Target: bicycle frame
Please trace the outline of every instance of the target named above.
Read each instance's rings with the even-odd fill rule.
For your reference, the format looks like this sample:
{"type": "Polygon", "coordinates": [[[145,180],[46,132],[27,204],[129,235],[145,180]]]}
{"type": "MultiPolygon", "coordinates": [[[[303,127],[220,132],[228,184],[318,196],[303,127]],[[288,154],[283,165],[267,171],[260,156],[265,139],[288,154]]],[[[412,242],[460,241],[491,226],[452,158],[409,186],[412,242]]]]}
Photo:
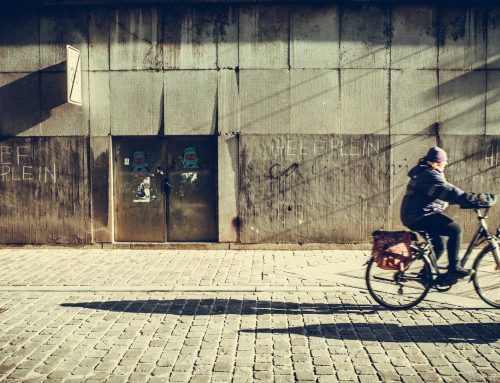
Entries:
{"type": "MultiPolygon", "coordinates": [[[[439,266],[435,251],[429,234],[424,230],[415,231],[423,236],[423,240],[413,237],[411,247],[411,261],[404,270],[380,270],[373,256],[367,263],[365,279],[369,293],[376,302],[390,309],[405,309],[412,308],[423,300],[432,288],[439,292],[446,292],[461,279],[461,275],[470,274],[439,271],[447,268],[439,266]],[[417,260],[421,261],[413,264],[417,260]]],[[[498,298],[498,272],[500,268],[500,227],[494,235],[490,234],[486,222],[489,206],[476,206],[471,208],[476,212],[478,219],[478,226],[465,252],[464,256],[459,259],[459,265],[464,266],[471,257],[475,258],[472,267],[470,280],[473,284],[476,292],[483,301],[494,308],[500,308],[500,302],[498,298]],[[480,245],[479,252],[471,256],[480,245]]]]}
{"type": "MultiPolygon", "coordinates": [[[[482,215],[479,208],[474,209],[478,216],[479,225],[476,231],[468,246],[464,255],[459,262],[462,267],[465,265],[472,254],[474,248],[487,241],[492,248],[496,263],[497,263],[497,267],[500,267],[500,252],[498,240],[495,236],[490,235],[486,221],[487,215],[489,208],[489,206],[482,215]]],[[[439,271],[438,261],[434,251],[434,249],[429,239],[428,235],[425,235],[426,244],[422,251],[421,255],[428,261],[431,266],[431,272],[436,275],[442,274],[439,271]]]]}
{"type": "Polygon", "coordinates": [[[500,266],[500,254],[499,247],[497,239],[490,234],[488,228],[486,221],[487,215],[489,208],[486,208],[485,212],[481,215],[480,209],[474,209],[478,216],[478,222],[479,220],[478,228],[469,245],[464,255],[460,261],[460,265],[463,267],[466,263],[468,259],[471,255],[474,248],[478,246],[483,242],[487,241],[492,248],[496,263],[500,266]]]}

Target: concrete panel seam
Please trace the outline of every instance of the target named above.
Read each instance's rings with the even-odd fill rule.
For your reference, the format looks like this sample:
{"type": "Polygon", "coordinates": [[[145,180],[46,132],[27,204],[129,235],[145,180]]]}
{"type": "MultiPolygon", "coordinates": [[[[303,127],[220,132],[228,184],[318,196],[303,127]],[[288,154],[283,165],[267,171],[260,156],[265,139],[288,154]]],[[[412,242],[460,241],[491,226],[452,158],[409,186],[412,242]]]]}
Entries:
{"type": "Polygon", "coordinates": [[[288,13],[288,47],[287,51],[288,55],[287,59],[288,63],[288,69],[290,70],[292,66],[291,61],[291,27],[292,29],[291,22],[291,6],[289,6],[287,7],[288,13]]]}

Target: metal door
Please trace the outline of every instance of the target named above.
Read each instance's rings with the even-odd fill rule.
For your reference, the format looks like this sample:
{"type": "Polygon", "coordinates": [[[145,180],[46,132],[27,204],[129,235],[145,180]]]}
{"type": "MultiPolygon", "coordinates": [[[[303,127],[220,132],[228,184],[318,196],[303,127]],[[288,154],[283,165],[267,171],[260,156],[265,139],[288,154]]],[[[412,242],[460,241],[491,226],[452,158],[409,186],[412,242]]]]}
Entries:
{"type": "Polygon", "coordinates": [[[167,202],[167,241],[217,241],[216,191],[217,189],[216,178],[217,160],[216,141],[214,136],[191,136],[179,138],[167,138],[166,160],[167,202]]]}
{"type": "Polygon", "coordinates": [[[164,155],[164,143],[161,138],[153,137],[116,137],[114,141],[114,173],[115,241],[137,241],[146,242],[150,241],[165,242],[165,211],[164,194],[162,188],[162,180],[157,176],[156,169],[163,163],[164,155]]]}

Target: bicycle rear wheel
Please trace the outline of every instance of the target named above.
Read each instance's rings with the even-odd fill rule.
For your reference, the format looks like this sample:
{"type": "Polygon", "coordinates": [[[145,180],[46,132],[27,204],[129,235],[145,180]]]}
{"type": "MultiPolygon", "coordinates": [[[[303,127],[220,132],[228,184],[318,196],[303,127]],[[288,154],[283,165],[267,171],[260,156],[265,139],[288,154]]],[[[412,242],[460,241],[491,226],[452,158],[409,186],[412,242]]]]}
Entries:
{"type": "Polygon", "coordinates": [[[473,266],[474,271],[473,282],[475,290],[481,299],[488,304],[496,308],[500,308],[500,271],[494,257],[493,250],[491,247],[487,247],[482,250],[476,259],[473,266]]]}
{"type": "Polygon", "coordinates": [[[416,259],[412,262],[407,270],[403,272],[391,270],[386,270],[379,268],[372,258],[368,263],[365,276],[367,287],[370,294],[376,302],[385,307],[391,309],[408,309],[420,303],[425,297],[429,291],[431,284],[431,277],[430,266],[425,258],[416,259]]]}

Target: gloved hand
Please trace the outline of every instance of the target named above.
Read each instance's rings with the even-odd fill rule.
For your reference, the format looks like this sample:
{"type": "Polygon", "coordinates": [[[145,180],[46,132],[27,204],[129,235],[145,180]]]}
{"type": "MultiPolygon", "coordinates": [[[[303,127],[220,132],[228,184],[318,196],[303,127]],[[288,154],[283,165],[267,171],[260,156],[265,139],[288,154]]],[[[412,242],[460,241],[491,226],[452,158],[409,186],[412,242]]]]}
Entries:
{"type": "Polygon", "coordinates": [[[481,204],[485,204],[489,206],[493,206],[496,202],[497,197],[496,196],[495,194],[481,193],[480,192],[479,199],[479,200],[481,204]]]}
{"type": "Polygon", "coordinates": [[[489,207],[493,206],[496,202],[496,195],[488,193],[464,193],[460,198],[459,204],[461,208],[470,209],[474,208],[489,207]]]}

